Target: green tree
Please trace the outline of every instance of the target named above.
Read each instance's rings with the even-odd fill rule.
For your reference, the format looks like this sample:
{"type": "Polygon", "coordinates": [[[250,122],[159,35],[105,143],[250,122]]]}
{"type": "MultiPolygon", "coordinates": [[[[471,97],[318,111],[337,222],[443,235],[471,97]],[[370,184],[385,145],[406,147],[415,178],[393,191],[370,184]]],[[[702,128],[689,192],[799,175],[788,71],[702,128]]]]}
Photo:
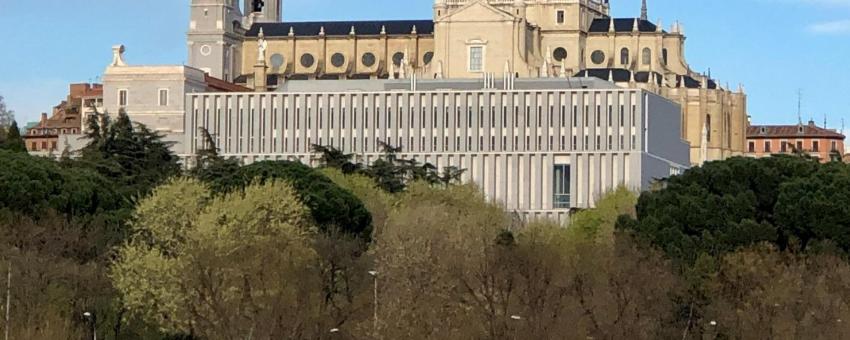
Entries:
{"type": "Polygon", "coordinates": [[[362,170],[363,165],[358,163],[353,163],[354,155],[352,154],[346,154],[332,146],[323,146],[314,144],[312,147],[312,152],[320,154],[320,158],[319,160],[322,168],[329,168],[338,169],[345,174],[352,174],[362,170]]]}
{"type": "Polygon", "coordinates": [[[14,111],[8,109],[3,97],[4,96],[0,96],[0,146],[4,145],[7,135],[9,126],[15,121],[14,111]]]}
{"type": "Polygon", "coordinates": [[[180,173],[180,167],[177,157],[170,150],[171,143],[165,142],[162,135],[151,130],[141,124],[134,126],[125,112],[120,111],[117,120],[113,123],[104,116],[96,115],[89,121],[89,129],[87,134],[90,142],[82,149],[80,163],[97,171],[121,184],[122,193],[126,197],[142,196],[167,179],[180,173]]]}
{"type": "MultiPolygon", "coordinates": [[[[781,250],[793,247],[801,238],[806,243],[809,236],[800,229],[816,227],[808,221],[794,219],[791,226],[776,218],[788,213],[789,207],[778,210],[777,203],[788,183],[796,180],[809,181],[822,165],[814,160],[799,157],[778,155],[773,157],[759,159],[745,158],[733,158],[725,161],[711,162],[699,167],[688,170],[685,174],[671,178],[664,189],[643,193],[637,204],[637,220],[626,218],[620,220],[620,228],[632,231],[639,237],[660,247],[671,257],[691,265],[703,254],[715,256],[734,251],[739,248],[763,242],[775,243],[781,250]]],[[[840,204],[833,200],[822,204],[840,204]]]]}
{"type": "Polygon", "coordinates": [[[310,210],[315,221],[323,231],[330,232],[337,229],[365,240],[370,240],[372,229],[372,218],[368,211],[360,200],[350,192],[338,186],[319,171],[297,162],[283,161],[264,161],[241,167],[232,177],[228,176],[215,179],[209,184],[215,191],[221,193],[241,190],[253,183],[264,183],[269,180],[285,180],[291,183],[298,193],[301,200],[310,210]]]}
{"type": "Polygon", "coordinates": [[[228,187],[233,187],[241,184],[236,178],[240,167],[240,163],[235,157],[225,158],[219,154],[219,149],[212,136],[207,129],[201,128],[200,132],[203,138],[203,147],[198,150],[194,168],[188,173],[192,176],[206,183],[215,183],[219,186],[228,187]]]}
{"type": "Polygon", "coordinates": [[[112,183],[95,172],[85,169],[61,169],[56,162],[22,153],[0,150],[0,208],[34,217],[44,212],[52,210],[64,215],[69,219],[89,215],[105,214],[121,208],[124,202],[117,194],[112,183]]]}
{"type": "Polygon", "coordinates": [[[113,268],[112,279],[131,312],[171,332],[196,335],[203,338],[243,339],[247,333],[256,338],[312,339],[328,331],[321,326],[321,315],[318,310],[321,295],[317,289],[315,269],[316,253],[310,246],[310,239],[317,229],[312,225],[308,209],[300,203],[296,191],[288,184],[270,181],[263,185],[252,186],[217,198],[202,184],[193,180],[176,180],[155,190],[152,196],[139,203],[134,224],[135,236],[130,243],[121,249],[119,259],[113,268]]]}
{"type": "Polygon", "coordinates": [[[8,132],[5,137],[5,141],[3,142],[2,149],[9,150],[15,152],[21,152],[26,153],[27,151],[25,143],[21,135],[16,121],[12,121],[11,125],[8,128],[8,132]]]}

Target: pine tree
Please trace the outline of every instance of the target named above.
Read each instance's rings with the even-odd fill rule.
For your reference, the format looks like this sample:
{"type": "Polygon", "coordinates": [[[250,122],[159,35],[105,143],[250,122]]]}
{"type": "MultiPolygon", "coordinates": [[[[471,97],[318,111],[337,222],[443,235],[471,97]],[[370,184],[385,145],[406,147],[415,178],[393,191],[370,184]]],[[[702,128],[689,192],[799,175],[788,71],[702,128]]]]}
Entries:
{"type": "Polygon", "coordinates": [[[11,125],[14,120],[14,111],[7,109],[3,96],[0,96],[0,145],[3,145],[6,139],[8,129],[11,125]]]}
{"type": "Polygon", "coordinates": [[[6,139],[3,144],[3,149],[4,149],[16,152],[27,152],[26,146],[21,135],[16,121],[12,121],[7,134],[6,139]]]}

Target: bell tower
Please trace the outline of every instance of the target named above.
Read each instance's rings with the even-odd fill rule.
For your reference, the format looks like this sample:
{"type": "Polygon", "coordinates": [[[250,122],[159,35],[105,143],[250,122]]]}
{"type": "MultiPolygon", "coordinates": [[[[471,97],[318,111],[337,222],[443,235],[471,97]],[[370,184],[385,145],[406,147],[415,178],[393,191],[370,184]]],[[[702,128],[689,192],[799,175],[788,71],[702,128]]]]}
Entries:
{"type": "Polygon", "coordinates": [[[187,35],[188,53],[188,65],[202,70],[217,78],[230,81],[240,74],[241,43],[245,30],[242,26],[242,15],[239,9],[238,0],[191,0],[189,31],[187,35]]]}
{"type": "Polygon", "coordinates": [[[250,18],[250,22],[282,22],[282,0],[243,0],[244,12],[246,16],[250,18]]]}

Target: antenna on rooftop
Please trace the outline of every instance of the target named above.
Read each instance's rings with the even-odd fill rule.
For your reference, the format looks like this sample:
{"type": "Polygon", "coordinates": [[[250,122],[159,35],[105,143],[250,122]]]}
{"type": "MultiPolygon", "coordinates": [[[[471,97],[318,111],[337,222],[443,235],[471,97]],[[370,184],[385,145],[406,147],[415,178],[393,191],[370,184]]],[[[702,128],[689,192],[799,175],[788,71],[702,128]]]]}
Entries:
{"type": "Polygon", "coordinates": [[[797,114],[798,116],[798,120],[799,124],[802,124],[802,120],[801,116],[802,112],[801,113],[802,103],[802,89],[798,89],[798,110],[797,114]]]}

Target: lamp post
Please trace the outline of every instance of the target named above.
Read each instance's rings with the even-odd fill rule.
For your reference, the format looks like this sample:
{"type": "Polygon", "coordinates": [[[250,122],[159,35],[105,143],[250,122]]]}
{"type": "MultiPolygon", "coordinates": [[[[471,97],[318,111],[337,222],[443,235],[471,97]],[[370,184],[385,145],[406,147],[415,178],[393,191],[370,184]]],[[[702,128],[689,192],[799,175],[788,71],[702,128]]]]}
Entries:
{"type": "MultiPolygon", "coordinates": [[[[514,323],[517,324],[523,319],[521,316],[517,315],[512,315],[511,314],[510,319],[517,322],[514,323]]],[[[518,326],[514,326],[514,340],[518,339],[518,326]]]]}
{"type": "Polygon", "coordinates": [[[11,297],[11,278],[12,264],[10,259],[8,262],[7,277],[5,309],[5,325],[4,330],[5,336],[5,340],[9,340],[10,326],[10,313],[11,303],[10,305],[11,297]]]}
{"type": "Polygon", "coordinates": [[[373,277],[374,289],[373,294],[374,292],[373,299],[373,335],[376,339],[378,336],[378,278],[378,272],[373,270],[368,272],[369,275],[373,277]]]}
{"type": "Polygon", "coordinates": [[[84,312],[83,315],[86,318],[90,320],[91,326],[92,340],[97,340],[96,329],[96,315],[92,313],[88,312],[84,312]]]}

